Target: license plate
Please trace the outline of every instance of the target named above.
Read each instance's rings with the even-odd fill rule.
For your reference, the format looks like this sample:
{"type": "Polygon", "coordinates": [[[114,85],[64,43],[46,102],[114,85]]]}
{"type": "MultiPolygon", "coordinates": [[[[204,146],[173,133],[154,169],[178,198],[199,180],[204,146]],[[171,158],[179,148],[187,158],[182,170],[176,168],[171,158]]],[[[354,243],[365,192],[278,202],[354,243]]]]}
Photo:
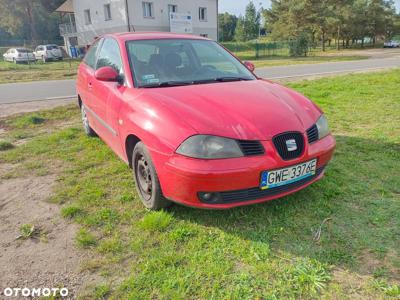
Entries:
{"type": "Polygon", "coordinates": [[[281,186],[289,184],[315,175],[317,168],[317,159],[313,160],[289,167],[276,170],[268,171],[264,171],[261,176],[260,189],[264,190],[281,186]]]}

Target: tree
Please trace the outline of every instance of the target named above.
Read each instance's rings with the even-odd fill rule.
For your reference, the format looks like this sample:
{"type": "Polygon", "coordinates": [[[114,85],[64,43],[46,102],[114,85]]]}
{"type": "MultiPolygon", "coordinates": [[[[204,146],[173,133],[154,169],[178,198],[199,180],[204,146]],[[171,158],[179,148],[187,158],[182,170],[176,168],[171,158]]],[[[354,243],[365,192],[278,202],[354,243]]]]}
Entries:
{"type": "Polygon", "coordinates": [[[251,0],[246,7],[246,8],[244,20],[244,25],[246,36],[246,40],[249,40],[257,38],[259,34],[260,26],[260,16],[256,9],[255,5],[251,0]]]}
{"type": "Polygon", "coordinates": [[[235,31],[235,40],[241,42],[246,41],[245,23],[245,21],[243,17],[241,15],[238,19],[235,31]]]}
{"type": "Polygon", "coordinates": [[[393,1],[377,0],[370,0],[368,7],[367,13],[366,15],[369,21],[368,26],[369,35],[373,40],[374,46],[376,41],[377,37],[382,36],[386,36],[388,27],[392,27],[395,19],[396,12],[393,1]]]}
{"type": "Polygon", "coordinates": [[[235,35],[236,26],[238,21],[238,18],[234,15],[232,15],[227,12],[223,14],[219,14],[218,18],[219,26],[219,33],[220,41],[231,41],[234,39],[235,35]]]}
{"type": "Polygon", "coordinates": [[[52,11],[64,1],[62,0],[0,0],[0,27],[14,37],[33,40],[34,41],[42,39],[51,39],[59,36],[57,27],[58,20],[57,15],[52,11]]]}
{"type": "Polygon", "coordinates": [[[237,23],[235,34],[235,39],[238,41],[245,41],[254,39],[258,37],[260,28],[260,15],[252,1],[250,1],[246,8],[245,17],[240,16],[237,23]]]}
{"type": "Polygon", "coordinates": [[[271,31],[274,38],[283,39],[290,39],[297,38],[302,34],[307,34],[314,45],[318,40],[325,51],[325,43],[332,39],[336,39],[338,50],[340,47],[339,40],[342,40],[344,46],[348,46],[350,41],[364,40],[365,37],[369,37],[375,42],[378,38],[383,39],[395,34],[396,28],[396,15],[394,7],[394,2],[391,0],[272,0],[270,9],[264,11],[264,15],[265,21],[271,31]]]}

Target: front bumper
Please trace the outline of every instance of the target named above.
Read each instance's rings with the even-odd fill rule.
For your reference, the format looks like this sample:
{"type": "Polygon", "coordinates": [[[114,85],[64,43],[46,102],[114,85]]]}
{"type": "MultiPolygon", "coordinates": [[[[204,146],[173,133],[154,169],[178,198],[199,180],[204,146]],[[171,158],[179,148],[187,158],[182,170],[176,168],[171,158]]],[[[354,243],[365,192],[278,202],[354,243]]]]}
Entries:
{"type": "Polygon", "coordinates": [[[262,143],[266,151],[264,155],[231,159],[209,160],[202,160],[185,157],[177,154],[167,157],[159,153],[151,151],[156,167],[164,196],[173,201],[189,206],[210,209],[224,209],[263,202],[289,195],[306,187],[324,176],[324,169],[331,159],[336,145],[334,137],[330,135],[313,144],[307,144],[303,153],[299,158],[289,161],[282,160],[273,145],[272,141],[263,141],[262,143]],[[258,188],[260,184],[260,176],[263,171],[283,168],[314,159],[318,159],[317,166],[318,171],[316,175],[298,183],[267,191],[262,191],[258,188]],[[223,195],[222,200],[215,204],[202,202],[199,197],[200,192],[210,193],[215,192],[223,195]]]}

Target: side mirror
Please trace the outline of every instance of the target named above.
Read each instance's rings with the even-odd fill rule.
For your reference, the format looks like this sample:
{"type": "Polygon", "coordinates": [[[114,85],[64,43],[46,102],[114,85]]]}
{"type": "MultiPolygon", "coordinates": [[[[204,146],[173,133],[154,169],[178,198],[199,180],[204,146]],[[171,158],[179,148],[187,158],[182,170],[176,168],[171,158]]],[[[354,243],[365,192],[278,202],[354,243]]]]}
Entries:
{"type": "Polygon", "coordinates": [[[119,75],[116,70],[111,67],[107,66],[103,67],[102,67],[95,71],[95,78],[100,81],[113,82],[120,82],[121,80],[120,76],[119,75]]]}
{"type": "Polygon", "coordinates": [[[247,68],[249,70],[252,72],[256,71],[255,70],[255,66],[252,62],[248,61],[245,61],[244,64],[247,68]]]}

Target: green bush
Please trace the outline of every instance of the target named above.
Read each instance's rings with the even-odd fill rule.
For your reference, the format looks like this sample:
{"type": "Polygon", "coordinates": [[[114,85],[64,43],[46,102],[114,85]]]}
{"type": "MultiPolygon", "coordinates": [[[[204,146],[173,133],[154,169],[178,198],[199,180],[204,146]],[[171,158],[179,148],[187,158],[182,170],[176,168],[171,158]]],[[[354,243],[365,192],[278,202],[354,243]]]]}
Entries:
{"type": "Polygon", "coordinates": [[[297,56],[307,56],[309,49],[309,41],[307,36],[305,35],[300,35],[298,38],[292,39],[289,40],[289,50],[290,56],[294,57],[297,56]]]}

